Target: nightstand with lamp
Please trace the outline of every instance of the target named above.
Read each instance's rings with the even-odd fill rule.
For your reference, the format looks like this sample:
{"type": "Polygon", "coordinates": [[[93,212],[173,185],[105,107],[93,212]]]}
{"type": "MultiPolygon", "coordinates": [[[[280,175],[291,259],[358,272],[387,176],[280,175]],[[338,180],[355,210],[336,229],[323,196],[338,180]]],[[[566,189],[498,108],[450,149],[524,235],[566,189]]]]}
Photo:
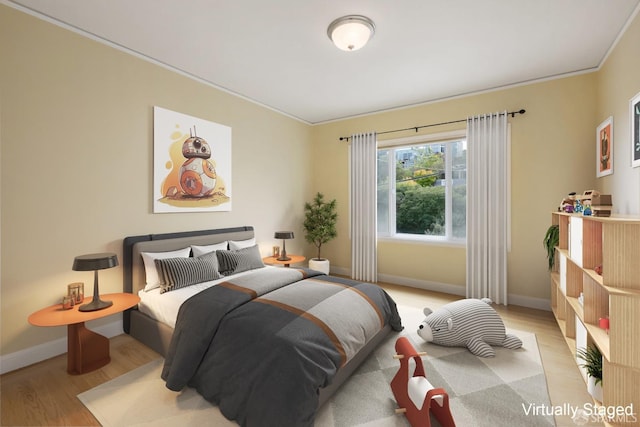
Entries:
{"type": "Polygon", "coordinates": [[[296,255],[288,255],[286,251],[286,240],[293,239],[295,234],[291,231],[278,231],[273,234],[276,239],[282,239],[283,241],[282,251],[278,257],[274,256],[266,257],[262,259],[265,264],[278,265],[282,265],[285,267],[290,267],[290,264],[295,263],[303,262],[306,258],[304,256],[296,255]]]}
{"type": "Polygon", "coordinates": [[[67,372],[71,374],[80,374],[96,370],[110,362],[109,347],[109,339],[86,328],[84,322],[119,313],[135,306],[141,300],[137,295],[126,293],[116,293],[104,295],[109,300],[101,300],[98,287],[98,270],[116,267],[118,263],[116,253],[102,253],[79,256],[75,258],[72,269],[76,271],[94,271],[94,291],[93,296],[84,298],[85,304],[64,310],[61,304],[55,304],[31,314],[28,319],[29,323],[35,326],[67,326],[68,339],[67,372]]]}

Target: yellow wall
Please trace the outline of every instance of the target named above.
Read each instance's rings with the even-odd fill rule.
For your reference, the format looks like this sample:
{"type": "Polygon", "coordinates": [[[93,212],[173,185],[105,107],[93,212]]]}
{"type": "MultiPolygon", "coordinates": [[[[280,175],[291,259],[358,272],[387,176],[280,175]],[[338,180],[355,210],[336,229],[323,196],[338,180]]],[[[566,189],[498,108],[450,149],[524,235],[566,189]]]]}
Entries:
{"type": "MultiPolygon", "coordinates": [[[[265,256],[275,242],[273,232],[278,229],[291,229],[302,237],[303,204],[312,193],[309,174],[310,126],[58,27],[4,6],[0,6],[1,156],[2,229],[1,350],[3,355],[66,336],[66,328],[42,328],[30,326],[26,320],[30,313],[61,300],[69,282],[84,281],[86,294],[92,294],[93,273],[75,272],[71,269],[74,256],[87,253],[111,251],[121,254],[122,239],[129,235],[247,225],[254,225],[265,256]],[[233,210],[229,212],[169,214],[152,214],[153,106],[159,106],[232,127],[232,158],[233,210]]],[[[100,272],[100,293],[122,291],[122,268],[118,267],[100,272]]],[[[292,253],[306,248],[303,238],[286,243],[292,253]]]]}
{"type": "Polygon", "coordinates": [[[598,74],[597,87],[597,109],[596,126],[608,117],[613,115],[613,174],[598,179],[597,187],[601,192],[612,195],[615,212],[623,214],[640,214],[640,167],[631,168],[631,141],[629,100],[640,92],[640,16],[636,18],[622,37],[598,74]]]}
{"type": "MultiPolygon", "coordinates": [[[[629,100],[640,90],[640,18],[636,17],[598,72],[527,85],[419,106],[339,121],[315,127],[313,153],[316,162],[313,176],[314,188],[339,201],[339,238],[326,245],[325,255],[332,259],[332,264],[346,270],[350,267],[350,242],[348,234],[348,143],[339,141],[338,137],[366,131],[384,131],[460,119],[470,115],[496,111],[526,109],[526,115],[509,119],[512,126],[512,245],[508,260],[509,293],[513,303],[544,307],[549,296],[549,282],[542,239],[550,221],[550,211],[555,210],[564,195],[572,191],[581,192],[592,188],[613,196],[614,213],[640,215],[640,168],[630,168],[629,100]],[[595,130],[599,123],[610,115],[614,115],[614,175],[597,179],[595,175],[595,130]]],[[[451,292],[464,293],[465,275],[465,249],[457,247],[425,244],[381,241],[379,245],[379,274],[383,279],[433,289],[448,288],[451,292]]],[[[428,129],[420,133],[432,133],[461,128],[458,124],[428,129]]],[[[388,138],[415,135],[414,131],[382,136],[388,138]]]]}
{"type": "MultiPolygon", "coordinates": [[[[596,77],[593,73],[534,84],[405,109],[336,122],[314,127],[313,157],[317,159],[313,175],[315,187],[327,196],[338,200],[340,219],[338,239],[326,245],[325,255],[332,260],[332,265],[350,267],[350,244],[348,233],[348,143],[339,141],[339,137],[370,130],[383,131],[461,119],[471,115],[494,111],[526,109],[526,114],[510,119],[512,134],[512,249],[509,255],[508,266],[509,293],[523,298],[514,298],[517,303],[536,304],[549,297],[549,283],[542,240],[550,221],[550,212],[556,208],[563,196],[572,191],[581,192],[595,185],[593,127],[596,112],[595,97],[596,77]]],[[[415,243],[379,242],[379,274],[392,277],[395,281],[410,282],[414,285],[428,287],[434,284],[455,284],[454,290],[462,293],[465,282],[465,248],[415,243]]],[[[442,127],[428,128],[428,132],[441,132],[455,128],[460,129],[460,124],[442,127]]],[[[416,134],[411,131],[402,134],[383,135],[388,138],[416,134]]]]}
{"type": "MultiPolygon", "coordinates": [[[[640,168],[629,168],[628,100],[640,90],[639,19],[634,22],[600,72],[576,76],[315,126],[305,124],[12,9],[0,5],[0,37],[1,285],[2,356],[65,337],[65,328],[32,328],[26,320],[31,312],[59,301],[69,282],[84,281],[89,288],[92,274],[70,271],[74,255],[111,250],[121,255],[121,239],[127,235],[254,224],[265,255],[274,241],[274,229],[293,229],[297,238],[286,244],[290,252],[314,253],[302,239],[302,206],[318,190],[339,201],[339,237],[322,249],[337,268],[350,268],[350,242],[348,234],[348,144],[337,139],[352,133],[371,130],[382,131],[457,119],[479,113],[526,108],[527,114],[512,119],[512,250],[509,256],[509,291],[519,302],[536,304],[548,298],[548,280],[542,240],[553,210],[567,192],[596,188],[613,193],[615,207],[630,213],[640,214],[640,168]],[[232,127],[233,211],[216,213],[152,214],[153,105],[220,123],[232,127]],[[595,127],[609,115],[614,115],[615,159],[613,176],[595,180],[595,127]]],[[[383,241],[379,249],[380,276],[419,286],[445,284],[461,290],[465,283],[464,248],[383,241]]],[[[121,267],[101,272],[101,293],[121,291],[121,267]]],[[[459,128],[451,126],[431,129],[434,133],[459,128]]]]}

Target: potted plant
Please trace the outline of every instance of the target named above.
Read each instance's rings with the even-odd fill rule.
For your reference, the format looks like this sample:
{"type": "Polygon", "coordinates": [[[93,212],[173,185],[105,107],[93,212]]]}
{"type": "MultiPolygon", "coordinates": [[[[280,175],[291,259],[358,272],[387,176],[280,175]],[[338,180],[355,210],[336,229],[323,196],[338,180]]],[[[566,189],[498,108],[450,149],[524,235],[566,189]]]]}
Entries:
{"type": "Polygon", "coordinates": [[[552,270],[555,262],[555,249],[559,242],[559,225],[551,225],[548,229],[543,240],[543,244],[547,252],[548,264],[548,268],[550,272],[552,270]]]}
{"type": "Polygon", "coordinates": [[[337,236],[336,226],[337,220],[336,203],[335,199],[328,202],[324,201],[324,195],[318,192],[312,202],[305,203],[305,218],[304,223],[305,237],[306,241],[315,245],[317,249],[317,256],[309,260],[309,268],[329,274],[330,266],[329,260],[321,257],[321,246],[337,236]]]}
{"type": "Polygon", "coordinates": [[[586,369],[587,375],[587,387],[588,391],[595,400],[602,402],[603,397],[602,384],[602,355],[598,347],[591,345],[586,348],[577,349],[577,358],[582,360],[584,363],[580,365],[582,367],[586,369]]]}

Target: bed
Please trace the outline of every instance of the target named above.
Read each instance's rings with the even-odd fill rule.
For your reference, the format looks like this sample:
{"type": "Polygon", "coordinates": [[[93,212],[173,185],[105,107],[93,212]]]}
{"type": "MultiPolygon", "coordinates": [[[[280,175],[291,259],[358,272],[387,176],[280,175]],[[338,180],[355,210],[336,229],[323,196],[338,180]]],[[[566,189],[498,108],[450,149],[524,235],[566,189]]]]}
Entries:
{"type": "MultiPolygon", "coordinates": [[[[243,425],[313,425],[315,413],[393,329],[398,332],[402,327],[394,301],[376,285],[330,276],[309,269],[256,266],[257,249],[253,226],[125,237],[123,244],[124,291],[142,296],[139,306],[124,313],[124,331],[165,357],[165,364],[162,375],[170,389],[178,391],[185,386],[195,387],[206,399],[218,405],[225,416],[243,425]],[[213,254],[219,270],[229,267],[226,262],[242,264],[247,258],[251,268],[211,281],[162,293],[157,289],[149,289],[143,254],[147,257],[192,248],[187,260],[178,260],[185,263],[197,262],[211,255],[206,248],[223,248],[213,254]],[[159,308],[150,307],[164,299],[171,302],[159,308]]],[[[169,259],[155,265],[163,266],[174,261],[169,259]]]]}

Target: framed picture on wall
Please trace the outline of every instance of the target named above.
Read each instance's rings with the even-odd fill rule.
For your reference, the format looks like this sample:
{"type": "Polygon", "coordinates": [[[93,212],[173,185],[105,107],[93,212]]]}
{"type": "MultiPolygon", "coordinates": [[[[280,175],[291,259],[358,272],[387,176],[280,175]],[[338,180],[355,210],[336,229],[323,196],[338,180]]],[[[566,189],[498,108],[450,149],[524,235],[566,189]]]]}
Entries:
{"type": "Polygon", "coordinates": [[[631,135],[631,167],[640,167],[640,93],[638,93],[630,100],[630,113],[631,135]]]}
{"type": "Polygon", "coordinates": [[[596,165],[597,177],[602,177],[613,173],[613,118],[611,115],[598,126],[596,134],[596,153],[597,151],[596,165]]]}
{"type": "Polygon", "coordinates": [[[231,128],[214,122],[154,106],[154,152],[153,209],[155,213],[231,211],[232,192],[231,181],[231,128]]]}

